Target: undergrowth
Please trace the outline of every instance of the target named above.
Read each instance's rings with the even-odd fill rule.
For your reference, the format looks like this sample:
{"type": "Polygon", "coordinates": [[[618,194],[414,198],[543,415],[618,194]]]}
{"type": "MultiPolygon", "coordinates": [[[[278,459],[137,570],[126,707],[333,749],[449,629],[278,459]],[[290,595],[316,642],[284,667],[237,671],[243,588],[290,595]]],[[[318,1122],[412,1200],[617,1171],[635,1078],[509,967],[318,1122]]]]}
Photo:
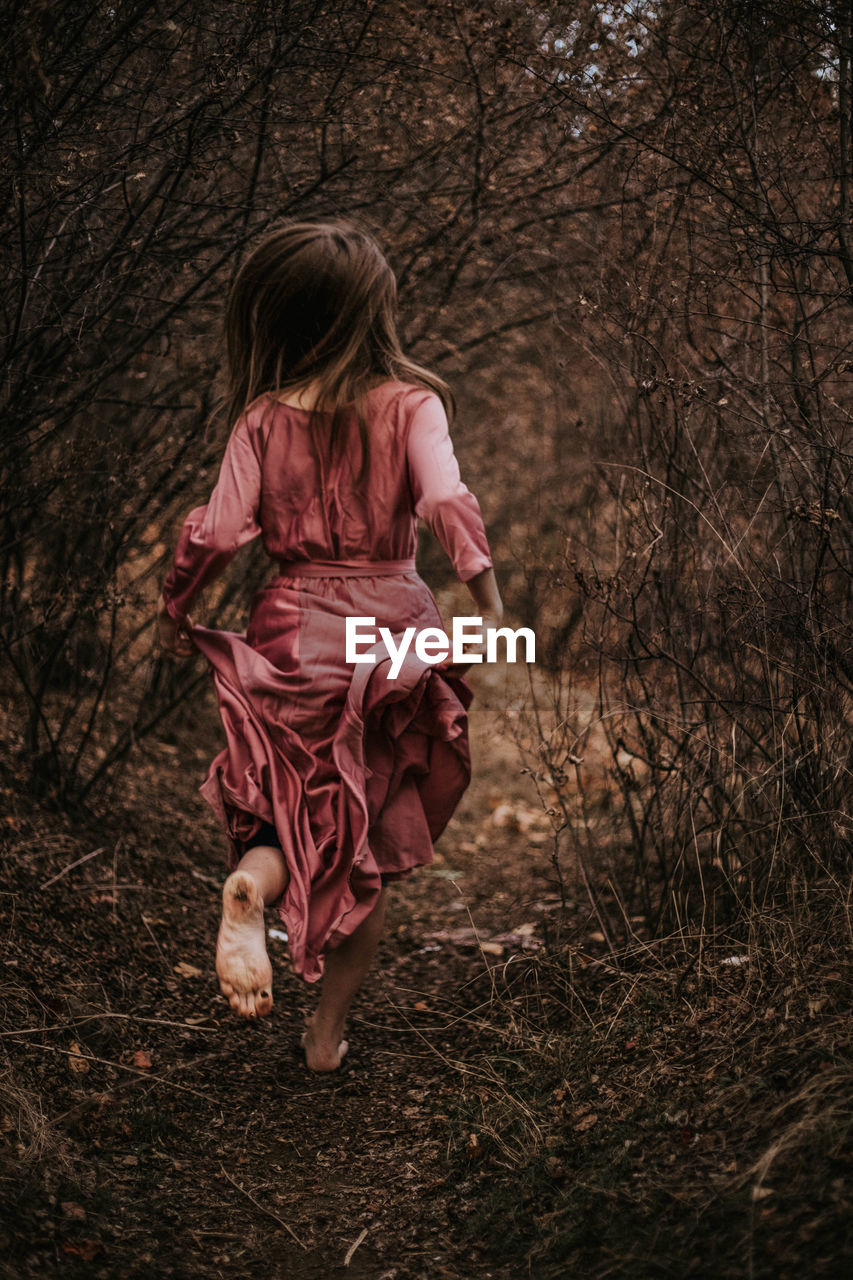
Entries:
{"type": "Polygon", "coordinates": [[[513,1274],[549,1279],[564,1276],[767,1277],[838,1276],[850,1251],[851,1191],[846,1183],[853,1135],[853,1076],[849,1024],[849,962],[825,936],[807,973],[735,963],[726,945],[706,948],[702,970],[686,962],[680,939],[605,960],[573,958],[571,984],[567,953],[536,958],[524,976],[502,984],[492,1000],[493,1047],[460,1067],[461,1089],[454,1119],[457,1137],[453,1160],[457,1218],[471,1241],[488,1242],[489,1257],[512,1264],[513,1274]],[[517,1030],[514,1054],[505,1051],[505,1028],[510,1020],[517,1030]]]}

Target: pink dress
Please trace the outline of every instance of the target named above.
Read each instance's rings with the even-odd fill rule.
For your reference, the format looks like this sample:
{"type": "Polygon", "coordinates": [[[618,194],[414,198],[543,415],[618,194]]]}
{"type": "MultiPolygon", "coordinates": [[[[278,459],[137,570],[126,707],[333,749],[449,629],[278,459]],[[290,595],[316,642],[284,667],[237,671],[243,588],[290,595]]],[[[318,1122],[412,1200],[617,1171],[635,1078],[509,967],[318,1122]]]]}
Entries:
{"type": "Polygon", "coordinates": [[[471,777],[466,714],[472,694],[464,681],[419,660],[412,645],[396,678],[389,678],[390,657],[378,641],[375,665],[346,663],[345,628],[347,616],[371,617],[397,635],[407,628],[443,627],[435,601],[414,567],[418,516],[435,532],[463,582],[492,565],[478,502],[462,482],[439,397],[422,387],[387,381],[368,395],[371,460],[368,478],[359,485],[360,444],[354,421],[339,464],[312,445],[308,413],[262,396],[243,414],[232,432],[211,501],[189,513],[162,596],[172,617],[183,622],[199,589],[226,566],[239,547],[259,535],[280,572],[253,600],[246,636],[194,626],[192,638],[212,669],[227,741],[200,788],[228,834],[233,867],[262,823],[273,823],[290,870],[289,886],[280,904],[295,970],[309,982],[321,977],[324,952],[341,942],[370,913],[380,890],[380,874],[396,878],[433,859],[432,842],[445,827],[471,777]]]}

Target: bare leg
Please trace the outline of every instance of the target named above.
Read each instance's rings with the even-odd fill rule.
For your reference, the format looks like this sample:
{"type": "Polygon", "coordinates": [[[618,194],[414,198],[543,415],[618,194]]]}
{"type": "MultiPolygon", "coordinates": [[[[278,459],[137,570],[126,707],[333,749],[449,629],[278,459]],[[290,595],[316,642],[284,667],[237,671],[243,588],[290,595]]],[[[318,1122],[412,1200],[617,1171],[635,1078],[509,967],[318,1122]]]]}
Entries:
{"type": "Polygon", "coordinates": [[[223,889],[222,918],[217,942],[216,967],[221,989],[234,1011],[247,1018],[266,1016],[272,1008],[272,970],[266,948],[264,906],[277,902],[287,889],[289,874],[284,856],[280,849],[269,846],[256,846],[247,851],[236,869],[228,878],[223,889]]]}
{"type": "Polygon", "coordinates": [[[342,944],[326,954],[320,1000],[302,1040],[308,1067],[317,1072],[336,1070],[348,1048],[344,1035],[347,1014],[358,990],[371,965],[383,930],[386,905],[386,892],[383,888],[372,912],[342,944]]]}

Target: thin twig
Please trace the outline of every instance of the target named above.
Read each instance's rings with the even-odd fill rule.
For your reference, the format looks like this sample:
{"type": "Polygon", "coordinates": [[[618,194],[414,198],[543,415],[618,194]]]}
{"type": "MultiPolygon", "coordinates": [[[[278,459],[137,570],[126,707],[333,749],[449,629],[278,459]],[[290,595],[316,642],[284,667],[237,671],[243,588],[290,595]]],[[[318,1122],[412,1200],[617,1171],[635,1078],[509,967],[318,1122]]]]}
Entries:
{"type": "Polygon", "coordinates": [[[105,851],[102,847],[91,852],[65,867],[59,872],[40,886],[41,891],[45,889],[53,884],[61,878],[67,873],[105,851]]]}
{"type": "Polygon", "coordinates": [[[39,1048],[50,1052],[59,1053],[91,1063],[97,1063],[128,1072],[133,1075],[138,1076],[142,1080],[163,1084],[180,1091],[189,1093],[209,1103],[212,1101],[211,1097],[189,1087],[151,1073],[145,1069],[134,1067],[130,1065],[59,1047],[26,1041],[28,1047],[39,1048]]]}
{"type": "Polygon", "coordinates": [[[364,1228],[348,1250],[344,1259],[343,1265],[345,1268],[349,1266],[353,1256],[358,1248],[364,1241],[368,1234],[368,1229],[364,1228]]]}
{"type": "Polygon", "coordinates": [[[10,1031],[0,1031],[0,1037],[15,1036],[52,1032],[73,1029],[86,1023],[103,1019],[118,1019],[137,1023],[186,1029],[205,1033],[215,1031],[218,1027],[207,1027],[194,1023],[143,1017],[138,1015],[131,1015],[118,1012],[105,1011],[90,1014],[66,1023],[26,1028],[16,1028],[10,1031]]]}
{"type": "Polygon", "coordinates": [[[307,1247],[299,1238],[288,1224],[283,1221],[280,1217],[258,1201],[229,1175],[225,1168],[221,1164],[220,1168],[223,1175],[241,1194],[245,1195],[257,1209],[268,1216],[287,1232],[302,1249],[307,1251],[307,1247]]]}
{"type": "Polygon", "coordinates": [[[147,918],[143,912],[140,912],[140,917],[154,944],[167,971],[171,971],[171,967],[155,934],[147,918]]]}

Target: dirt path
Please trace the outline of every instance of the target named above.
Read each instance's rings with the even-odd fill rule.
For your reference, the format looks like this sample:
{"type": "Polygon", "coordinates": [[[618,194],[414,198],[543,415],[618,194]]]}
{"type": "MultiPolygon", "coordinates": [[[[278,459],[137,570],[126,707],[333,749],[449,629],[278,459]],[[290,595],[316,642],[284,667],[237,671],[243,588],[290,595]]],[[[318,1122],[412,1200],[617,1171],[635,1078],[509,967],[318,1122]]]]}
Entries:
{"type": "MultiPolygon", "coordinates": [[[[702,1280],[836,1280],[849,1256],[851,1099],[849,966],[832,937],[815,936],[807,970],[732,961],[744,944],[724,937],[703,952],[702,974],[675,936],[610,958],[576,883],[557,937],[557,890],[548,856],[548,823],[521,774],[512,738],[513,704],[524,692],[517,674],[479,674],[472,727],[475,780],[440,843],[436,864],[393,892],[386,941],[351,1021],[351,1055],[332,1078],[309,1075],[297,1045],[314,993],[288,974],[283,941],[270,937],[277,975],[274,1016],[255,1026],[234,1019],[217,989],[212,964],[223,870],[221,837],[196,790],[219,735],[214,707],[165,742],[144,744],[126,774],[115,810],[87,824],[40,812],[8,790],[0,831],[0,1278],[264,1280],[489,1280],[692,1276],[702,1280]]],[[[602,838],[613,828],[603,789],[590,816],[602,838]]],[[[584,743],[585,767],[595,788],[596,748],[584,743]]]]}
{"type": "Polygon", "coordinates": [[[5,1156],[0,1275],[63,1276],[360,1277],[382,1280],[509,1278],[510,1272],[482,1259],[465,1208],[485,1170],[459,1104],[485,1048],[505,1034],[493,1001],[495,971],[508,963],[524,963],[548,906],[547,858],[533,856],[542,841],[511,743],[503,733],[501,676],[478,681],[477,713],[472,720],[476,780],[439,847],[437,864],[394,892],[380,961],[352,1018],[350,1055],[340,1073],[328,1078],[308,1074],[297,1044],[313,993],[287,973],[284,941],[270,938],[276,971],[276,1005],[272,1018],[256,1026],[234,1021],[217,990],[212,968],[221,870],[219,835],[195,792],[208,752],[186,759],[189,744],[148,746],[134,775],[136,827],[107,822],[84,837],[52,819],[22,815],[7,822],[0,922],[4,961],[0,1119],[5,1156]],[[516,815],[520,802],[527,832],[521,836],[516,815]]]}

